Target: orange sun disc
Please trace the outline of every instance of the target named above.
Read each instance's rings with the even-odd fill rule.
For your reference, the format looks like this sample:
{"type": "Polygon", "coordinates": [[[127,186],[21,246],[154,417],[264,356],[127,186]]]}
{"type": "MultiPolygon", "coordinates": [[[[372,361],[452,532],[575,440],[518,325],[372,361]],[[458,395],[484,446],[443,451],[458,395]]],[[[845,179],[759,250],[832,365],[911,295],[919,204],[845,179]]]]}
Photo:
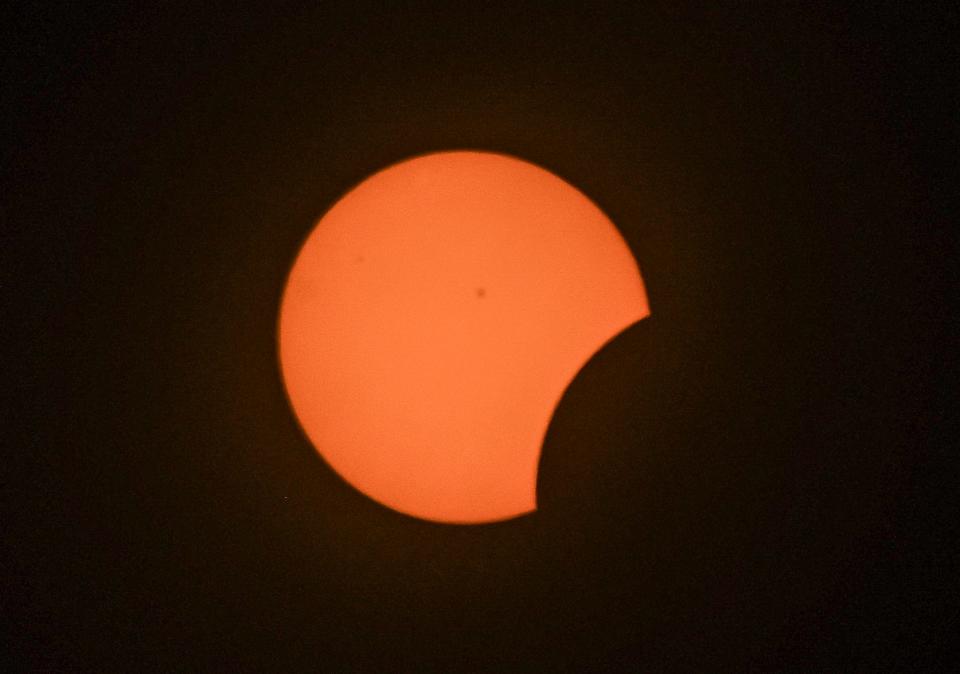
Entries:
{"type": "Polygon", "coordinates": [[[546,429],[564,391],[580,369],[601,346],[649,313],[646,291],[635,258],[614,225],[588,197],[557,176],[531,163],[497,153],[453,151],[419,156],[381,170],[352,189],[323,216],[309,234],[290,271],[280,306],[278,343],[281,372],[290,403],[306,435],[329,465],[353,487],[394,510],[428,520],[455,523],[478,523],[509,519],[535,510],[538,460],[546,429]]]}

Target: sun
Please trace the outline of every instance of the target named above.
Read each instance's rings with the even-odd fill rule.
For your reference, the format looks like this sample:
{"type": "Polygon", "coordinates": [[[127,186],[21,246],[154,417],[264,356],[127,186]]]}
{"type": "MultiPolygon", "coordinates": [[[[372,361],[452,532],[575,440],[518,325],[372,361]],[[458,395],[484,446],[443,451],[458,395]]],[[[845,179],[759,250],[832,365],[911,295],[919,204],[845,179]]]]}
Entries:
{"type": "Polygon", "coordinates": [[[650,312],[643,281],[632,252],[610,219],[584,194],[554,174],[531,163],[501,154],[473,151],[450,151],[419,156],[380,170],[347,193],[315,224],[292,265],[280,305],[278,343],[282,376],[292,409],[313,446],[340,476],[369,497],[397,511],[428,520],[456,523],[480,523],[512,518],[535,510],[537,468],[544,435],[562,394],[582,366],[605,343],[650,312]]]}

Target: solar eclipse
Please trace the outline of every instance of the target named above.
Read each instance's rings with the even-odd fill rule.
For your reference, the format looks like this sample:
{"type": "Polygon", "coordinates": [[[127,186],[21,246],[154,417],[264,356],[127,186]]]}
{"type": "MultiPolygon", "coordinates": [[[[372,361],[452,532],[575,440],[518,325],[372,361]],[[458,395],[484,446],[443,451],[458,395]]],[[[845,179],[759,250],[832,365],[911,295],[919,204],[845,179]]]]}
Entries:
{"type": "Polygon", "coordinates": [[[409,159],[376,173],[339,200],[310,233],[293,266],[282,299],[278,337],[282,373],[292,407],[308,437],[331,466],[354,487],[391,508],[420,518],[453,523],[477,523],[507,519],[535,510],[538,453],[556,404],[575,374],[602,345],[649,312],[644,285],[632,253],[613,224],[588,197],[557,176],[530,163],[500,154],[457,150],[409,159]]]}

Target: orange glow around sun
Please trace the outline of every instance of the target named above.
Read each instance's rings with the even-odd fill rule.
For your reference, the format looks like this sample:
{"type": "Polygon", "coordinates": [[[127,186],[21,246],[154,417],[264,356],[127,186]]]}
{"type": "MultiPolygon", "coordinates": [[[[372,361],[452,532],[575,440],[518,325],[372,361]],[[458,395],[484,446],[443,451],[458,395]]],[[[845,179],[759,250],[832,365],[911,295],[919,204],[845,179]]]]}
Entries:
{"type": "Polygon", "coordinates": [[[366,179],[340,199],[314,226],[293,264],[281,302],[278,339],[281,371],[291,405],[308,438],[333,469],[359,491],[394,510],[428,520],[455,523],[478,523],[507,519],[535,510],[538,460],[546,429],[564,391],[579,370],[602,345],[649,313],[645,289],[635,258],[614,225],[585,195],[557,176],[533,164],[501,154],[458,150],[425,155],[390,166],[366,179]]]}

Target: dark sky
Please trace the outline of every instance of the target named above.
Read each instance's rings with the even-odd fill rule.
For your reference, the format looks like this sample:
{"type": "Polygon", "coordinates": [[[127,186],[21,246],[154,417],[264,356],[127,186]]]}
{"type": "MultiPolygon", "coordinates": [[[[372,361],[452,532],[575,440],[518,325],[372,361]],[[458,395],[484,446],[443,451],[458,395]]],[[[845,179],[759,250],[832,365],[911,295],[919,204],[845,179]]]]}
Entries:
{"type": "Polygon", "coordinates": [[[947,389],[956,379],[956,342],[946,302],[956,291],[957,240],[948,212],[957,153],[956,18],[909,3],[872,3],[858,9],[795,3],[689,11],[669,2],[630,9],[521,9],[515,3],[398,11],[325,3],[319,9],[265,2],[222,10],[207,2],[147,7],[97,3],[88,10],[22,3],[2,25],[2,145],[3,458],[0,470],[0,632],[5,663],[31,670],[375,671],[948,670],[957,626],[956,556],[947,545],[957,536],[955,417],[947,389]],[[284,397],[275,355],[275,322],[285,274],[310,226],[346,189],[381,167],[416,154],[458,147],[510,153],[546,167],[587,192],[621,229],[644,271],[653,313],[598,353],[570,386],[551,424],[541,460],[537,514],[497,525],[461,527],[425,523],[384,509],[346,485],[325,465],[299,430],[284,397]]]}

